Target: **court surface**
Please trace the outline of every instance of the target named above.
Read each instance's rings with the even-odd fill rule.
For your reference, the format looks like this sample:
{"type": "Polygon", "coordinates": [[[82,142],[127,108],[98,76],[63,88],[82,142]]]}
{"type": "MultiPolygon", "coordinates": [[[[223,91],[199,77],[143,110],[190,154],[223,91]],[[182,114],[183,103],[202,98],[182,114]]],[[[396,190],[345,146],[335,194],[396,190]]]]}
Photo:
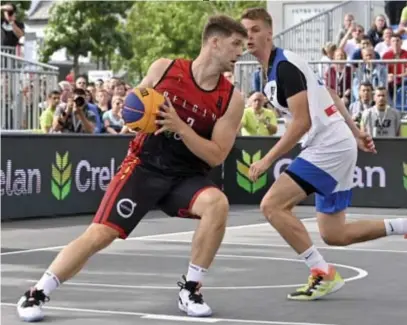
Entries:
{"type": "MultiPolygon", "coordinates": [[[[201,319],[184,317],[177,307],[177,282],[187,269],[192,233],[198,221],[168,218],[159,212],[152,212],[146,217],[128,240],[117,240],[112,246],[93,257],[80,274],[54,292],[46,308],[46,323],[59,325],[66,324],[106,325],[117,324],[158,325],[211,323],[220,325],[237,324],[308,325],[312,324],[361,325],[397,325],[406,324],[407,314],[407,241],[400,236],[390,237],[372,242],[344,248],[327,247],[320,239],[314,217],[313,208],[299,206],[297,213],[311,233],[313,239],[328,261],[335,263],[348,284],[340,291],[318,302],[294,302],[286,300],[286,294],[305,282],[309,272],[306,267],[273,229],[265,221],[256,206],[234,206],[231,211],[226,236],[216,259],[205,279],[203,291],[205,299],[214,311],[213,317],[201,319]]],[[[60,249],[84,230],[92,219],[88,216],[29,220],[2,223],[1,281],[2,325],[22,324],[17,317],[14,305],[25,290],[35,283],[60,249]]],[[[406,210],[356,209],[350,209],[349,219],[394,217],[398,215],[406,216],[406,210]]]]}

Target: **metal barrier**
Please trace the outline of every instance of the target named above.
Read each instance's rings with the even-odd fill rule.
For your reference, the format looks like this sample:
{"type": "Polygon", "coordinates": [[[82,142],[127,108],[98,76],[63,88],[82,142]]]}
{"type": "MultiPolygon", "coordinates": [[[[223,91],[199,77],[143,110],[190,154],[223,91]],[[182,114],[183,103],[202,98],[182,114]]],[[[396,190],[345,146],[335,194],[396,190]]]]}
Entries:
{"type": "MultiPolygon", "coordinates": [[[[358,99],[358,89],[357,85],[364,81],[370,81],[374,87],[383,86],[390,91],[389,102],[391,106],[407,113],[407,78],[403,80],[395,78],[392,83],[387,82],[388,74],[388,69],[391,65],[396,66],[399,64],[407,64],[407,60],[371,60],[370,63],[381,67],[372,74],[363,73],[366,66],[366,62],[362,60],[357,60],[349,61],[315,61],[309,62],[314,71],[325,83],[329,87],[336,90],[342,98],[347,91],[349,94],[349,104],[358,99]],[[350,73],[349,79],[345,74],[350,73]]],[[[241,61],[236,63],[234,74],[236,83],[245,96],[255,90],[263,89],[264,83],[262,79],[262,69],[257,61],[241,61]],[[257,74],[258,84],[255,89],[254,80],[257,74]]]]}
{"type": "Polygon", "coordinates": [[[309,61],[319,60],[322,55],[321,51],[323,44],[329,41],[335,40],[342,27],[344,17],[346,13],[352,13],[355,17],[356,22],[366,27],[371,25],[376,5],[374,1],[346,1],[330,9],[301,22],[287,29],[273,37],[275,45],[293,51],[297,53],[309,61]]]}
{"type": "Polygon", "coordinates": [[[1,68],[1,90],[2,96],[0,97],[1,119],[1,129],[15,130],[28,129],[39,129],[39,118],[42,112],[46,107],[46,102],[47,96],[51,90],[57,89],[58,83],[59,68],[49,65],[25,60],[17,56],[2,52],[0,52],[1,68]]]}

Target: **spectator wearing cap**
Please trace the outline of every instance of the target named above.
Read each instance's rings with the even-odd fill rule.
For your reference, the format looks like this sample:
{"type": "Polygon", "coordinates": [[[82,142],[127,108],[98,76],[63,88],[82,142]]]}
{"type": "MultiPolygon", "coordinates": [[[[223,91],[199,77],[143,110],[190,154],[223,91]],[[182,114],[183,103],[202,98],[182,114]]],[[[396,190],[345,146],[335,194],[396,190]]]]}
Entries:
{"type": "Polygon", "coordinates": [[[26,35],[24,31],[25,27],[24,23],[17,21],[16,16],[17,12],[17,8],[13,3],[8,3],[1,6],[1,45],[3,46],[16,47],[19,43],[20,38],[26,35]]]}
{"type": "Polygon", "coordinates": [[[387,27],[386,17],[382,14],[380,14],[375,17],[372,25],[370,29],[368,30],[367,35],[370,39],[371,43],[374,47],[383,40],[383,35],[384,31],[387,27]]]}

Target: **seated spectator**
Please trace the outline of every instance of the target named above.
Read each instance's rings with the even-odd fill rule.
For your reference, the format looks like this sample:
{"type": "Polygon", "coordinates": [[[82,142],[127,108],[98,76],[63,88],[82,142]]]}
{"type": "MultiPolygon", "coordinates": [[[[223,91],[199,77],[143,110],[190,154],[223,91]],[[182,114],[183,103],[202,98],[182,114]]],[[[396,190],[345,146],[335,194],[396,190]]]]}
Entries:
{"type": "MultiPolygon", "coordinates": [[[[338,34],[336,44],[338,44],[339,45],[351,26],[355,19],[353,15],[354,14],[346,13],[344,17],[344,21],[341,29],[338,34]]],[[[350,39],[352,38],[350,34],[348,35],[348,39],[350,39]]]]}
{"type": "Polygon", "coordinates": [[[123,107],[124,102],[121,96],[113,96],[112,101],[112,109],[105,112],[104,111],[103,117],[104,127],[107,133],[114,134],[122,133],[121,132],[124,126],[124,122],[121,116],[121,111],[123,107]]]}
{"type": "Polygon", "coordinates": [[[370,29],[368,30],[367,35],[370,39],[372,46],[374,47],[379,43],[383,41],[383,35],[384,31],[387,27],[386,18],[383,14],[380,14],[375,17],[372,25],[370,29]]]}
{"type": "Polygon", "coordinates": [[[241,123],[241,134],[244,136],[271,136],[277,132],[277,119],[273,111],[263,107],[266,102],[266,100],[263,94],[259,92],[255,92],[249,99],[248,104],[251,106],[244,110],[244,112],[241,123]]]}
{"type": "Polygon", "coordinates": [[[19,40],[25,35],[25,26],[23,22],[17,21],[16,17],[17,13],[17,8],[15,4],[11,3],[7,3],[1,6],[1,46],[15,47],[19,44],[19,40]]]}
{"type": "Polygon", "coordinates": [[[336,44],[335,44],[331,42],[327,42],[322,49],[322,53],[323,55],[320,60],[322,62],[318,67],[319,75],[322,79],[325,76],[326,72],[329,68],[330,65],[328,63],[333,60],[334,54],[337,48],[336,44]]]}
{"type": "MultiPolygon", "coordinates": [[[[327,72],[325,76],[325,82],[326,86],[332,89],[337,92],[338,96],[342,99],[348,108],[350,101],[351,91],[353,70],[351,66],[347,65],[344,63],[336,63],[331,65],[327,72]]],[[[346,61],[346,53],[342,49],[338,48],[335,52],[334,57],[334,61],[346,61]]]]}
{"type": "Polygon", "coordinates": [[[52,91],[52,92],[48,94],[47,105],[46,109],[41,113],[40,120],[40,126],[42,133],[49,133],[52,127],[53,119],[56,109],[60,101],[60,97],[61,93],[58,91],[52,91]]]}
{"type": "Polygon", "coordinates": [[[339,48],[344,50],[346,54],[347,58],[351,59],[353,55],[354,52],[360,48],[362,38],[364,35],[364,27],[354,22],[352,24],[345,35],[342,39],[338,47],[339,48]],[[349,38],[351,34],[352,38],[350,40],[349,38]]]}
{"type": "MultiPolygon", "coordinates": [[[[370,39],[369,36],[365,35],[364,35],[360,43],[360,48],[356,50],[355,51],[352,56],[351,60],[362,60],[362,50],[366,48],[370,48],[374,51],[374,49],[370,39]]],[[[374,52],[374,56],[372,59],[376,59],[377,60],[381,59],[380,55],[378,52],[374,52]]]]}
{"type": "MultiPolygon", "coordinates": [[[[391,98],[393,98],[398,88],[406,81],[407,71],[407,63],[396,63],[387,65],[388,71],[388,87],[391,98]]],[[[393,34],[391,38],[391,49],[387,52],[383,54],[383,60],[407,59],[407,51],[401,48],[401,38],[399,34],[393,34]]]]}
{"type": "Polygon", "coordinates": [[[349,112],[351,115],[353,119],[357,124],[359,126],[362,115],[362,113],[366,110],[370,108],[374,105],[373,98],[373,87],[370,83],[366,82],[362,82],[359,86],[359,93],[356,101],[350,104],[349,108],[349,112]]]}
{"type": "Polygon", "coordinates": [[[377,63],[372,63],[374,53],[373,48],[369,47],[362,50],[363,59],[365,62],[359,65],[355,72],[353,80],[353,95],[355,100],[357,100],[359,95],[359,87],[361,83],[370,83],[374,88],[381,87],[385,87],[387,83],[387,68],[385,65],[377,63]]]}
{"type": "Polygon", "coordinates": [[[379,53],[380,57],[383,57],[383,54],[391,49],[391,37],[393,33],[393,30],[390,28],[386,28],[383,33],[383,41],[377,44],[374,49],[375,51],[375,52],[379,53]]]}
{"type": "Polygon", "coordinates": [[[73,133],[85,133],[92,134],[97,132],[97,113],[90,109],[90,107],[85,98],[85,91],[82,89],[75,89],[73,92],[73,96],[69,98],[65,109],[59,108],[55,111],[53,123],[53,128],[52,132],[73,133]]]}
{"type": "Polygon", "coordinates": [[[393,108],[388,105],[387,92],[386,87],[380,87],[375,90],[375,94],[374,98],[375,102],[375,106],[363,112],[361,122],[361,130],[369,134],[373,137],[396,137],[400,136],[401,124],[401,112],[393,108]]]}

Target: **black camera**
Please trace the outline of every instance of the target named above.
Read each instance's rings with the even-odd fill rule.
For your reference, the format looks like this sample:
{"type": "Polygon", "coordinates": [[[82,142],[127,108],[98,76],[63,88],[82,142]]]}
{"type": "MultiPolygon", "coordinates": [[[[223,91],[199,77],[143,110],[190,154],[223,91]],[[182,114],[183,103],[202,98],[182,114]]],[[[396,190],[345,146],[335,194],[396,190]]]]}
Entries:
{"type": "Polygon", "coordinates": [[[77,107],[81,107],[85,105],[85,99],[82,97],[76,97],[74,100],[75,103],[77,107]]]}

